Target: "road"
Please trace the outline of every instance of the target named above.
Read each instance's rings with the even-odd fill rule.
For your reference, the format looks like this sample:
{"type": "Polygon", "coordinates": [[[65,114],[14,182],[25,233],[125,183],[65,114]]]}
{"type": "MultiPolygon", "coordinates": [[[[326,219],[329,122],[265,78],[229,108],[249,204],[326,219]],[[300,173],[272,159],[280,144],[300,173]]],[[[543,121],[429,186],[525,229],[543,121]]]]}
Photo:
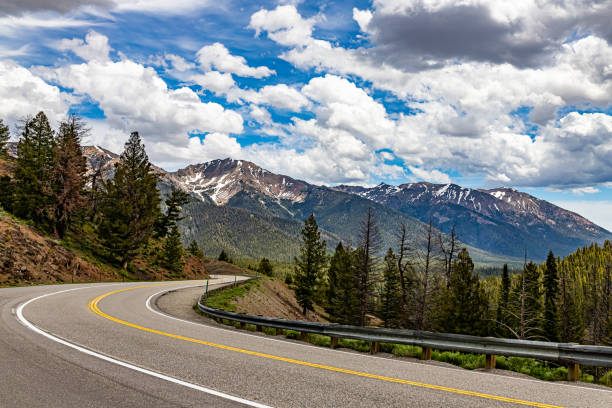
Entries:
{"type": "MultiPolygon", "coordinates": [[[[0,407],[238,407],[242,406],[313,407],[365,406],[370,407],[612,407],[612,391],[463,370],[410,361],[316,347],[278,337],[247,333],[210,324],[193,323],[168,316],[155,310],[155,301],[161,292],[203,285],[202,281],[164,282],[42,286],[0,289],[0,407]]],[[[221,284],[234,281],[234,277],[220,277],[210,283],[221,284]]]]}

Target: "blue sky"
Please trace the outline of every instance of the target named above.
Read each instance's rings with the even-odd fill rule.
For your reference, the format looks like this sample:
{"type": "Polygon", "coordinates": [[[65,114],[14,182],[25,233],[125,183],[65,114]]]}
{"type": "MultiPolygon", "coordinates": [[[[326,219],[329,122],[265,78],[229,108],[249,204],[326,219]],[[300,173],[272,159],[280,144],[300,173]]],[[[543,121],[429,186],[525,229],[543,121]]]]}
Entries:
{"type": "Polygon", "coordinates": [[[56,122],[72,111],[87,118],[92,131],[86,141],[119,151],[130,131],[139,130],[154,162],[168,169],[227,156],[253,161],[270,170],[321,184],[395,184],[425,180],[438,183],[453,182],[470,187],[512,186],[585,215],[610,230],[612,225],[612,100],[612,34],[609,29],[612,7],[609,2],[569,0],[560,8],[553,2],[526,1],[514,6],[499,0],[468,0],[459,5],[451,0],[297,1],[94,0],[31,1],[24,5],[0,5],[0,117],[13,126],[24,116],[42,109],[56,122]]]}

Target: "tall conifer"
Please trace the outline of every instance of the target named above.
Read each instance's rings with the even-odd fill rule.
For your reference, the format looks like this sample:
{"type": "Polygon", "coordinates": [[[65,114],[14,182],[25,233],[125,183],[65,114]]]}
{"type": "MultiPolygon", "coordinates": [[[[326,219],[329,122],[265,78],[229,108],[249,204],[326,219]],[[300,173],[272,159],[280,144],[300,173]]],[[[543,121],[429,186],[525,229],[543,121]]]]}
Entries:
{"type": "Polygon", "coordinates": [[[480,284],[478,275],[473,272],[474,265],[467,250],[463,248],[458,254],[453,266],[449,288],[442,295],[438,320],[439,330],[443,332],[476,335],[487,335],[488,327],[487,321],[488,305],[488,300],[480,284]]]}
{"type": "Polygon", "coordinates": [[[40,226],[51,229],[51,225],[53,214],[53,194],[52,177],[55,160],[55,145],[54,134],[44,112],[39,112],[36,116],[25,120],[23,125],[21,137],[18,143],[17,156],[17,165],[15,172],[14,213],[19,217],[33,220],[40,226]]]}
{"type": "Polygon", "coordinates": [[[379,315],[382,320],[385,327],[399,327],[401,320],[401,304],[402,306],[401,295],[400,280],[397,259],[391,248],[389,248],[384,259],[384,271],[383,273],[384,281],[379,310],[379,315]]]}
{"type": "Polygon", "coordinates": [[[550,251],[547,258],[544,273],[544,286],[545,296],[544,311],[543,334],[548,341],[555,342],[559,340],[559,318],[557,310],[557,300],[559,293],[559,283],[557,269],[557,263],[554,255],[552,251],[550,251]]]}
{"type": "Polygon", "coordinates": [[[115,168],[115,174],[114,178],[104,183],[104,196],[100,205],[102,215],[99,226],[99,232],[105,245],[113,255],[119,258],[124,269],[128,263],[148,241],[152,235],[154,223],[158,219],[160,198],[156,184],[158,179],[153,172],[142,142],[137,132],[132,132],[118,163],[115,168]]]}
{"type": "Polygon", "coordinates": [[[322,273],[326,263],[326,243],[320,239],[320,233],[315,219],[312,213],[305,222],[302,232],[303,243],[300,249],[300,256],[295,258],[295,289],[297,301],[302,308],[304,316],[308,310],[314,310],[313,302],[315,298],[317,287],[317,283],[321,278],[322,273]]]}
{"type": "Polygon", "coordinates": [[[83,155],[80,143],[87,130],[81,119],[73,115],[61,123],[56,141],[56,159],[53,172],[54,208],[54,216],[55,230],[59,236],[63,237],[76,213],[82,209],[85,203],[84,189],[86,180],[86,161],[83,155]]]}

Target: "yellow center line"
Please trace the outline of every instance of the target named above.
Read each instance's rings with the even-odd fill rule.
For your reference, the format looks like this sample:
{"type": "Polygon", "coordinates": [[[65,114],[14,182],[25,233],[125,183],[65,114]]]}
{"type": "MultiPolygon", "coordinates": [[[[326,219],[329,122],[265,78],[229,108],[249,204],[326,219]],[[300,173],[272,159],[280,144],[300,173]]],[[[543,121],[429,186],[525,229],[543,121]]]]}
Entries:
{"type": "Polygon", "coordinates": [[[145,327],[116,318],[105,313],[99,309],[98,304],[101,300],[111,295],[126,291],[157,286],[170,285],[174,283],[168,283],[164,284],[159,284],[133,287],[112,291],[101,295],[90,301],[88,305],[90,310],[99,315],[114,322],[140,330],[193,343],[200,344],[220,349],[227,350],[288,363],[358,376],[430,389],[449,392],[459,394],[487,399],[543,408],[564,408],[559,406],[482,393],[459,389],[423,383],[346,369],[320,364],[307,362],[244,349],[214,343],[157,330],[145,327]]]}

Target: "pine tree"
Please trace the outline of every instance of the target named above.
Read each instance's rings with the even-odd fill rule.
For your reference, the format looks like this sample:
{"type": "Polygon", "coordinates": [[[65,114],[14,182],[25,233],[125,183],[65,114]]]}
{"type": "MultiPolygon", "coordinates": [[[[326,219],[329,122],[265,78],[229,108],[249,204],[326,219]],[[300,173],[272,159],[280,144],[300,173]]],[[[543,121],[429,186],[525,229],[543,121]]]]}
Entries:
{"type": "Polygon", "coordinates": [[[162,266],[176,274],[182,272],[183,266],[182,256],[183,254],[183,248],[181,242],[181,237],[177,226],[175,224],[168,234],[165,241],[163,249],[163,257],[162,266]]]}
{"type": "Polygon", "coordinates": [[[561,314],[560,335],[560,341],[570,343],[581,343],[584,338],[584,333],[585,329],[584,325],[583,314],[577,299],[577,294],[573,292],[571,286],[573,282],[570,278],[567,264],[565,261],[562,265],[561,281],[560,283],[561,289],[560,310],[561,314]]]}
{"type": "Polygon", "coordinates": [[[344,253],[344,248],[341,242],[339,242],[335,249],[333,256],[330,258],[329,267],[327,273],[327,280],[325,298],[326,299],[325,306],[326,312],[333,316],[336,313],[333,301],[336,297],[338,283],[338,277],[341,259],[344,253]]]}
{"type": "Polygon", "coordinates": [[[361,224],[360,237],[360,244],[355,254],[357,286],[359,303],[359,326],[367,326],[367,314],[372,311],[373,307],[372,299],[374,295],[374,289],[378,280],[376,274],[378,271],[378,265],[376,255],[381,248],[381,238],[379,229],[374,216],[373,209],[369,207],[361,224]]]}
{"type": "Polygon", "coordinates": [[[53,174],[54,204],[54,215],[55,229],[60,238],[64,236],[75,215],[84,207],[85,203],[84,189],[86,180],[86,161],[81,149],[80,141],[87,131],[81,119],[73,115],[61,123],[56,141],[56,159],[53,174]]]}
{"type": "Polygon", "coordinates": [[[359,323],[359,303],[356,276],[354,271],[355,267],[355,251],[349,247],[345,247],[340,243],[336,248],[330,264],[328,276],[335,276],[335,285],[333,285],[333,292],[328,292],[329,313],[333,321],[343,324],[355,325],[359,323]]]}
{"type": "Polygon", "coordinates": [[[192,255],[200,259],[204,259],[204,254],[202,250],[199,247],[195,240],[193,241],[192,241],[188,248],[188,252],[192,255]]]}
{"type": "Polygon", "coordinates": [[[401,297],[400,280],[397,259],[391,248],[389,248],[384,259],[384,282],[379,311],[379,316],[383,321],[384,327],[399,327],[401,320],[401,297]]]}
{"type": "Polygon", "coordinates": [[[137,132],[132,132],[118,163],[115,168],[115,174],[114,178],[104,183],[104,195],[100,204],[102,214],[98,230],[105,246],[112,254],[120,259],[122,265],[125,269],[128,263],[148,241],[152,235],[154,224],[159,216],[159,207],[160,199],[156,184],[158,179],[153,172],[143,145],[137,132]]]}
{"type": "Polygon", "coordinates": [[[508,265],[504,264],[503,268],[499,298],[498,307],[496,316],[497,328],[497,335],[500,337],[508,337],[509,333],[508,326],[511,323],[508,319],[508,311],[510,291],[510,287],[511,283],[509,274],[508,265]]]}
{"type": "Polygon", "coordinates": [[[222,250],[218,257],[218,259],[219,261],[228,262],[230,261],[229,257],[225,251],[226,250],[222,250]]]}
{"type": "Polygon", "coordinates": [[[326,263],[326,245],[325,241],[321,241],[319,229],[313,214],[312,213],[305,222],[302,232],[303,243],[300,249],[300,255],[294,259],[295,267],[295,291],[297,300],[302,309],[304,316],[308,310],[314,310],[313,303],[316,295],[317,287],[317,283],[321,278],[322,273],[326,263]]]}
{"type": "Polygon", "coordinates": [[[166,212],[159,217],[155,225],[155,236],[158,238],[162,238],[166,236],[169,230],[171,230],[176,223],[185,217],[181,217],[181,207],[189,202],[189,194],[181,190],[172,187],[171,194],[165,199],[166,212]]]}
{"type": "Polygon", "coordinates": [[[4,120],[0,119],[0,157],[8,155],[7,154],[6,145],[10,137],[10,134],[8,126],[5,126],[3,121],[4,120]]]}
{"type": "Polygon", "coordinates": [[[555,342],[559,340],[559,318],[557,310],[557,300],[559,292],[559,286],[556,260],[552,251],[550,251],[546,261],[546,266],[544,270],[544,282],[545,300],[544,311],[543,334],[548,341],[555,342]]]}
{"type": "Polygon", "coordinates": [[[488,312],[488,300],[480,284],[478,275],[473,273],[474,265],[467,250],[463,248],[458,254],[453,266],[449,288],[444,290],[441,299],[438,315],[438,329],[443,332],[450,333],[467,334],[483,336],[488,334],[487,316],[488,312]]]}
{"type": "Polygon", "coordinates": [[[273,267],[271,263],[267,258],[263,257],[260,261],[257,270],[258,273],[264,275],[268,276],[272,276],[273,271],[273,267]]]}
{"type": "Polygon", "coordinates": [[[23,125],[21,138],[18,143],[17,160],[17,166],[15,170],[14,213],[21,218],[33,220],[38,225],[51,229],[51,225],[53,213],[53,193],[52,178],[55,160],[55,144],[54,135],[47,118],[43,112],[39,112],[34,118],[26,119],[23,125]]]}

